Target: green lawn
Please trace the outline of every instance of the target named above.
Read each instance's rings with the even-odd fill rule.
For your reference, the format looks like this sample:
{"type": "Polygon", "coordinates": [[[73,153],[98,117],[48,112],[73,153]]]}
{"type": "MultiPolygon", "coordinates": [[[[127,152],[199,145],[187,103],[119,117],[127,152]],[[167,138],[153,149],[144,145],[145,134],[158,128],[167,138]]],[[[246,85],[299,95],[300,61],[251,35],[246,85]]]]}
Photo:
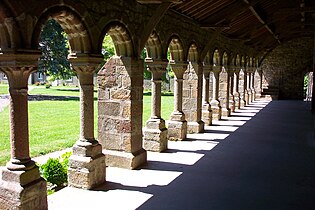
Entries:
{"type": "MultiPolygon", "coordinates": [[[[71,147],[79,137],[79,124],[80,120],[79,113],[79,101],[75,100],[71,100],[67,101],[29,101],[29,120],[30,142],[31,155],[32,157],[58,150],[71,147]]],[[[8,106],[3,112],[0,112],[0,165],[4,165],[9,160],[10,156],[9,114],[8,106]]],[[[169,119],[170,115],[173,110],[173,96],[162,96],[162,116],[165,120],[169,119]]],[[[42,90],[41,94],[50,95],[55,95],[55,92],[63,92],[67,96],[75,96],[74,93],[79,94],[79,93],[71,90],[67,91],[63,91],[52,89],[41,88],[36,88],[30,91],[31,94],[39,94],[42,90]]],[[[145,123],[150,116],[151,110],[151,96],[145,95],[143,99],[144,106],[143,125],[145,125],[145,123]]],[[[95,101],[95,135],[97,138],[97,101],[95,101]]]]}
{"type": "Polygon", "coordinates": [[[8,85],[2,84],[0,84],[0,95],[3,94],[8,94],[8,85]]]}
{"type": "MultiPolygon", "coordinates": [[[[47,88],[44,86],[32,86],[30,89],[32,88],[32,90],[28,92],[33,95],[44,95],[63,96],[75,96],[79,97],[80,94],[79,89],[78,87],[66,86],[53,86],[49,88],[47,88]]],[[[95,89],[94,93],[94,97],[97,97],[97,92],[95,89]]]]}

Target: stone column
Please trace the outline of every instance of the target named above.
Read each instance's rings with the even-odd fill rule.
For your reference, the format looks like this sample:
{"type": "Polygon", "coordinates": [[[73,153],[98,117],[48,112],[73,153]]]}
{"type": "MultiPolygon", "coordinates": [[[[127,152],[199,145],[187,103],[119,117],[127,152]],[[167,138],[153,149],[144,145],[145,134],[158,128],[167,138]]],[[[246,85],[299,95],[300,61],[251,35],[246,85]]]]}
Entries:
{"type": "Polygon", "coordinates": [[[30,159],[29,144],[28,115],[28,79],[31,73],[36,70],[39,54],[35,53],[31,54],[6,54],[0,55],[0,69],[7,75],[9,83],[10,103],[10,131],[11,153],[11,158],[6,167],[2,169],[1,173],[0,188],[0,205],[1,209],[32,209],[37,210],[48,209],[47,200],[46,181],[40,177],[39,170],[34,161],[30,159]]]}
{"type": "Polygon", "coordinates": [[[103,147],[106,158],[106,165],[109,166],[125,168],[130,169],[134,169],[139,167],[147,162],[147,152],[143,149],[142,130],[143,94],[143,60],[138,60],[137,58],[112,56],[98,73],[98,131],[98,138],[103,147]]]}
{"type": "Polygon", "coordinates": [[[212,66],[208,65],[207,65],[203,67],[203,95],[202,100],[203,98],[202,109],[202,120],[205,124],[206,125],[212,125],[212,113],[211,106],[209,102],[209,81],[210,71],[212,70],[212,66]]]}
{"type": "Polygon", "coordinates": [[[220,104],[219,97],[219,77],[221,69],[221,67],[219,66],[213,66],[213,77],[214,75],[213,82],[213,94],[212,101],[210,102],[212,110],[212,119],[215,120],[220,120],[222,115],[222,108],[220,104]]]}
{"type": "Polygon", "coordinates": [[[232,67],[228,70],[231,70],[228,72],[229,76],[229,81],[230,85],[229,90],[230,102],[230,106],[231,112],[235,112],[235,104],[234,89],[234,70],[232,67]]]}
{"type": "Polygon", "coordinates": [[[102,59],[98,57],[79,56],[77,57],[68,57],[71,63],[73,68],[77,73],[80,85],[80,135],[79,139],[72,148],[73,153],[69,160],[68,181],[69,186],[86,189],[90,189],[105,182],[105,157],[102,151],[102,147],[94,137],[94,88],[93,79],[96,68],[100,64],[102,59]]]}
{"type": "Polygon", "coordinates": [[[200,63],[190,62],[183,76],[183,111],[185,115],[187,122],[187,133],[201,133],[204,129],[204,123],[201,119],[202,115],[202,91],[203,65],[200,63]]]}
{"type": "Polygon", "coordinates": [[[241,73],[243,73],[243,82],[242,80],[243,84],[242,84],[243,86],[242,91],[241,96],[242,94],[241,101],[241,107],[245,107],[248,103],[248,98],[247,83],[248,85],[247,78],[247,71],[245,70],[241,73]]]}
{"type": "Polygon", "coordinates": [[[255,72],[254,76],[255,80],[254,78],[255,95],[255,98],[260,98],[261,96],[262,88],[261,84],[262,84],[261,82],[262,80],[260,76],[260,71],[258,68],[255,72]]]}
{"type": "Polygon", "coordinates": [[[229,105],[230,105],[229,98],[229,89],[230,85],[229,81],[230,75],[229,77],[227,66],[223,68],[222,69],[222,70],[219,77],[220,84],[219,85],[219,100],[221,101],[220,103],[222,107],[222,116],[228,117],[229,115],[230,117],[231,111],[229,105]]]}
{"type": "Polygon", "coordinates": [[[251,74],[251,79],[252,77],[251,82],[251,86],[252,98],[252,102],[256,100],[256,96],[255,83],[255,70],[253,70],[253,72],[251,74]]]}
{"type": "Polygon", "coordinates": [[[240,69],[238,68],[236,68],[235,72],[235,76],[234,80],[235,86],[233,94],[234,95],[235,105],[235,109],[240,109],[241,107],[241,101],[239,89],[240,75],[240,69]]]}
{"type": "Polygon", "coordinates": [[[187,69],[187,65],[186,61],[181,63],[171,63],[171,66],[173,71],[175,75],[174,82],[174,110],[172,114],[171,113],[171,118],[168,124],[168,139],[171,140],[183,140],[186,138],[187,134],[187,122],[185,119],[185,115],[182,110],[183,87],[183,75],[186,69],[187,69]]]}
{"type": "Polygon", "coordinates": [[[246,100],[246,105],[249,105],[252,101],[252,96],[251,83],[252,83],[251,70],[253,69],[249,68],[247,72],[247,82],[246,86],[247,92],[247,96],[245,100],[246,100]]]}
{"type": "Polygon", "coordinates": [[[167,60],[160,60],[156,61],[151,59],[146,59],[146,63],[148,67],[152,74],[152,105],[151,115],[150,119],[146,122],[146,126],[144,129],[143,148],[148,151],[161,152],[167,150],[167,141],[168,143],[167,136],[168,131],[165,125],[165,121],[161,117],[161,90],[162,76],[166,71],[166,69],[168,62],[167,60]]]}

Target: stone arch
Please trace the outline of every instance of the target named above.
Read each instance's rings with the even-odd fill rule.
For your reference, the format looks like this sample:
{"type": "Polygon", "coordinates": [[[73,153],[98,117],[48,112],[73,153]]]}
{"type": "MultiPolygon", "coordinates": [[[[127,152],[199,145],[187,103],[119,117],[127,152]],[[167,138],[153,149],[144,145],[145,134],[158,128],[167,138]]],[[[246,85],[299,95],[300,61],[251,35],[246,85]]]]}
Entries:
{"type": "Polygon", "coordinates": [[[162,55],[162,47],[160,39],[157,33],[154,31],[149,37],[147,41],[145,46],[147,51],[147,57],[154,59],[161,59],[167,56],[162,55]]]}
{"type": "Polygon", "coordinates": [[[37,46],[41,30],[46,22],[50,19],[55,19],[61,26],[66,33],[70,44],[71,53],[93,53],[92,49],[90,37],[87,28],[85,24],[82,20],[83,18],[77,12],[70,8],[65,6],[54,6],[45,11],[43,14],[41,14],[34,30],[32,41],[32,45],[33,47],[37,46]]]}
{"type": "Polygon", "coordinates": [[[171,60],[178,61],[184,61],[184,54],[183,45],[179,37],[174,35],[170,38],[170,39],[168,43],[169,48],[171,55],[171,60]]]}
{"type": "Polygon", "coordinates": [[[4,51],[8,49],[11,49],[18,48],[21,42],[21,39],[20,32],[17,25],[18,25],[16,21],[13,17],[12,13],[4,2],[0,2],[0,51],[4,51]]]}
{"type": "Polygon", "coordinates": [[[102,38],[99,43],[99,47],[101,48],[102,41],[105,34],[109,34],[113,40],[116,52],[116,55],[126,57],[132,57],[135,55],[134,50],[134,48],[130,34],[125,25],[119,22],[110,22],[104,29],[102,34],[103,34],[102,38]]]}

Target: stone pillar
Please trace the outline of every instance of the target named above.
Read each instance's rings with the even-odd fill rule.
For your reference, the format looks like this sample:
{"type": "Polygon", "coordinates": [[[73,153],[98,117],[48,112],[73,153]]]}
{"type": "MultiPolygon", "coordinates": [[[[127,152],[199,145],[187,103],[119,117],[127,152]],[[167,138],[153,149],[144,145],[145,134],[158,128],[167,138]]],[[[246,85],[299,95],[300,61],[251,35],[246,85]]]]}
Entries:
{"type": "Polygon", "coordinates": [[[212,66],[208,65],[203,67],[203,95],[202,100],[203,98],[202,109],[202,120],[205,124],[206,125],[212,125],[212,113],[211,106],[209,102],[209,82],[210,72],[212,68],[212,66]]]}
{"type": "Polygon", "coordinates": [[[69,160],[68,177],[68,185],[74,187],[86,189],[90,189],[105,182],[105,157],[102,151],[102,147],[94,137],[94,88],[93,79],[96,68],[100,64],[102,59],[98,57],[91,57],[85,56],[71,57],[70,55],[69,59],[78,76],[80,87],[80,135],[79,139],[72,148],[73,153],[69,160]]]}
{"type": "Polygon", "coordinates": [[[240,74],[241,86],[240,84],[241,88],[241,100],[240,105],[241,107],[245,107],[248,103],[248,98],[247,83],[248,85],[247,80],[247,72],[245,69],[243,72],[242,70],[240,74]]]}
{"type": "Polygon", "coordinates": [[[234,69],[232,68],[231,67],[229,73],[228,71],[229,77],[229,81],[230,85],[229,89],[230,103],[230,108],[231,112],[235,112],[235,104],[234,89],[234,69]]]}
{"type": "Polygon", "coordinates": [[[258,70],[256,70],[254,76],[255,80],[254,78],[255,95],[255,98],[260,98],[261,96],[262,88],[261,84],[262,84],[261,82],[262,80],[260,76],[260,71],[258,70]]]}
{"type": "Polygon", "coordinates": [[[248,69],[247,74],[247,81],[246,86],[247,92],[247,96],[245,100],[246,100],[246,105],[249,105],[252,101],[252,93],[251,86],[252,80],[251,73],[251,69],[252,68],[248,69]]]}
{"type": "Polygon", "coordinates": [[[237,68],[236,67],[234,80],[235,86],[235,87],[233,91],[235,92],[233,92],[235,103],[235,109],[240,109],[241,107],[241,99],[239,90],[240,76],[240,70],[241,69],[237,68]]]}
{"type": "Polygon", "coordinates": [[[212,110],[212,119],[215,120],[220,120],[222,115],[222,108],[220,104],[219,97],[219,77],[221,69],[221,67],[219,66],[213,66],[213,94],[212,101],[210,102],[212,110]]]}
{"type": "Polygon", "coordinates": [[[28,111],[28,79],[31,73],[36,70],[39,54],[35,53],[33,54],[14,54],[10,55],[6,54],[0,55],[0,68],[7,75],[9,83],[10,103],[10,131],[11,153],[11,158],[6,167],[2,169],[1,173],[0,188],[0,209],[26,209],[43,210],[48,209],[47,202],[47,198],[46,181],[40,177],[39,169],[31,159],[29,149],[28,111]]]}
{"type": "Polygon", "coordinates": [[[252,77],[251,82],[251,88],[252,98],[252,102],[256,100],[256,96],[255,83],[255,69],[251,74],[251,79],[252,77]]]}
{"type": "Polygon", "coordinates": [[[224,69],[223,67],[219,77],[219,97],[220,103],[222,107],[222,116],[228,117],[231,113],[231,111],[229,107],[230,103],[229,105],[229,75],[226,68],[228,67],[225,67],[224,69]]]}
{"type": "Polygon", "coordinates": [[[188,123],[187,128],[187,133],[199,133],[204,131],[204,123],[201,119],[202,115],[202,93],[203,65],[200,63],[194,63],[190,62],[183,76],[184,81],[183,82],[183,110],[186,119],[188,123]]]}
{"type": "Polygon", "coordinates": [[[100,142],[103,146],[106,159],[106,165],[111,166],[132,169],[137,168],[147,162],[147,154],[142,146],[142,123],[143,101],[143,61],[135,58],[112,56],[101,69],[98,74],[98,126],[98,137],[100,142]]]}
{"type": "Polygon", "coordinates": [[[148,67],[152,74],[152,108],[151,115],[150,119],[146,122],[146,126],[144,129],[143,148],[148,151],[161,152],[167,150],[167,141],[168,143],[167,136],[168,131],[165,125],[165,121],[161,117],[161,88],[162,76],[166,71],[166,69],[168,62],[167,60],[162,60],[154,61],[151,59],[146,59],[146,63],[148,67]]]}
{"type": "Polygon", "coordinates": [[[182,110],[183,87],[183,75],[185,71],[187,68],[187,64],[188,63],[185,62],[181,63],[171,63],[171,66],[173,71],[175,75],[174,82],[174,110],[172,114],[171,113],[171,118],[168,124],[168,139],[171,140],[183,140],[186,138],[187,132],[187,122],[185,119],[185,115],[182,110]]]}

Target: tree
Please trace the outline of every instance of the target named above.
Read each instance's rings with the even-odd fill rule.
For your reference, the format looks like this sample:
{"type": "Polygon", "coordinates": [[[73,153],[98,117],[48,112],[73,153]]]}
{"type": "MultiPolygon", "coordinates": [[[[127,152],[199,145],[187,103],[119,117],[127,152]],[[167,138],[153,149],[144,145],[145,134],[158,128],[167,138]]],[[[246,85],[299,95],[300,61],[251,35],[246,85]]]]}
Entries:
{"type": "Polygon", "coordinates": [[[39,62],[39,66],[38,71],[50,76],[54,79],[69,79],[70,77],[75,75],[75,72],[71,69],[70,64],[67,58],[69,51],[69,46],[67,36],[58,22],[53,19],[49,19],[43,28],[40,36],[39,43],[39,48],[42,52],[39,62]]]}

